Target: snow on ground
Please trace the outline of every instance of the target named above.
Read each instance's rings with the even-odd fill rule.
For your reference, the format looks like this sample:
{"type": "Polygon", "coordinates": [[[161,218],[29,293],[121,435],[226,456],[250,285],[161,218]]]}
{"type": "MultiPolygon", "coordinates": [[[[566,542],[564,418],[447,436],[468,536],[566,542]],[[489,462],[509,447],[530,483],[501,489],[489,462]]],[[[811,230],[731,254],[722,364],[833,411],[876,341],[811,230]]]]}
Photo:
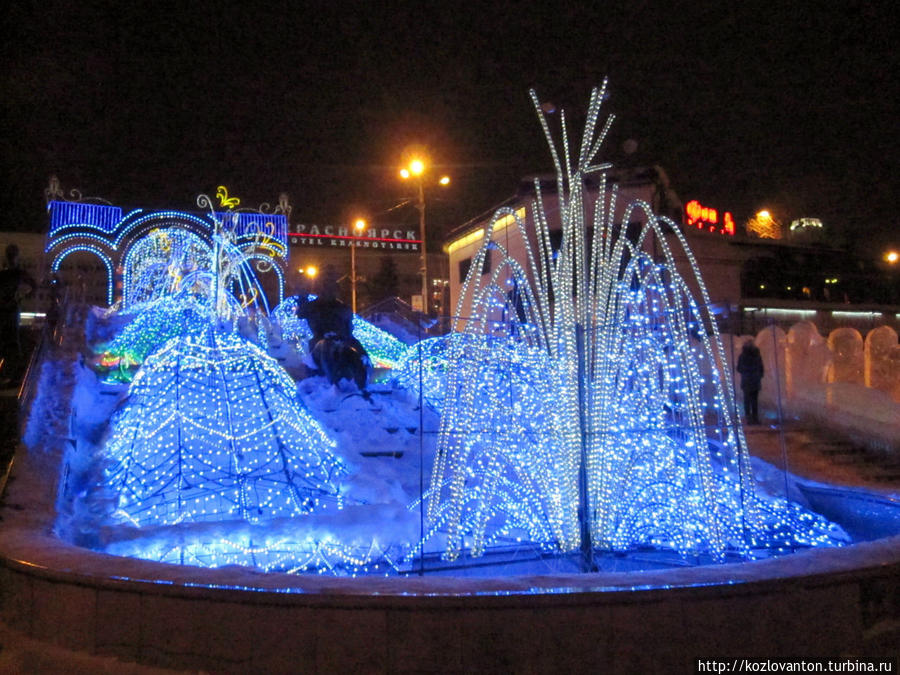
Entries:
{"type": "MultiPolygon", "coordinates": [[[[337,445],[336,451],[350,471],[339,487],[346,506],[267,525],[265,534],[272,537],[305,536],[322,539],[329,533],[340,533],[341,541],[361,548],[374,544],[383,549],[406,552],[422,535],[418,500],[429,480],[440,417],[426,405],[422,408],[416,395],[389,383],[372,383],[364,393],[346,381],[335,387],[320,377],[305,377],[309,372],[296,345],[275,337],[269,340],[269,354],[298,379],[297,392],[302,405],[306,406],[337,445]]],[[[81,531],[85,521],[83,493],[102,480],[98,458],[109,430],[109,418],[127,396],[128,385],[104,382],[90,366],[90,356],[71,347],[83,343],[79,333],[87,333],[95,339],[106,340],[116,332],[105,323],[107,316],[92,312],[69,326],[63,345],[43,365],[26,428],[25,441],[30,450],[21,461],[35,469],[22,471],[13,492],[17,495],[29,494],[29,510],[38,521],[56,521],[55,530],[64,539],[101,547],[113,553],[133,545],[149,550],[164,550],[169,528],[144,528],[139,532],[108,532],[99,537],[81,531]]],[[[222,529],[237,537],[244,523],[181,524],[181,535],[215,536],[222,529]]],[[[260,534],[256,529],[248,539],[260,534]]]]}

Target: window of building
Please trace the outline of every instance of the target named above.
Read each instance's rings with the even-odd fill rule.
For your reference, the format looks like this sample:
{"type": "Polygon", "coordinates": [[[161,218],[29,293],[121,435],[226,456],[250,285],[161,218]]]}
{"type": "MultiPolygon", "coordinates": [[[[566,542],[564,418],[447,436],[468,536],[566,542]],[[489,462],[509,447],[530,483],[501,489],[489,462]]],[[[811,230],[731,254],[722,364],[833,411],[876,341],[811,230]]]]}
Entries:
{"type": "Polygon", "coordinates": [[[460,283],[464,283],[469,271],[472,262],[472,258],[467,258],[462,260],[458,262],[459,280],[460,283]]]}

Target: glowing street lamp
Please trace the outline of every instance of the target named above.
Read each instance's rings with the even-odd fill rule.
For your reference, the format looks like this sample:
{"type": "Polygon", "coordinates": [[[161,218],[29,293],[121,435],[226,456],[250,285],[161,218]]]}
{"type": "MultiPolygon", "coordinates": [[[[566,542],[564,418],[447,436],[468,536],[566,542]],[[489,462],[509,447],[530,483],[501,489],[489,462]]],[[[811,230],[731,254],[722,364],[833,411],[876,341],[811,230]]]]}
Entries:
{"type": "Polygon", "coordinates": [[[315,280],[319,271],[316,265],[310,264],[304,264],[296,269],[300,276],[297,290],[304,298],[315,290],[315,280]]]}
{"type": "Polygon", "coordinates": [[[781,226],[770,211],[766,209],[762,209],[755,214],[747,223],[746,228],[748,233],[754,234],[759,238],[781,239],[781,226]]]}
{"type": "Polygon", "coordinates": [[[884,257],[887,262],[892,265],[897,263],[900,258],[900,253],[894,250],[886,252],[884,257]]]}
{"type": "MultiPolygon", "coordinates": [[[[356,272],[356,253],[357,241],[354,236],[350,241],[351,253],[351,305],[353,313],[356,314],[357,300],[356,286],[358,278],[356,272]]],[[[356,236],[358,236],[366,229],[366,221],[360,218],[354,222],[353,229],[356,236]]]]}
{"type": "MultiPolygon", "coordinates": [[[[425,160],[418,157],[413,157],[406,166],[400,169],[400,175],[402,179],[407,180],[415,178],[417,182],[417,190],[418,190],[416,207],[419,212],[419,222],[421,254],[421,274],[423,311],[428,315],[430,308],[428,284],[427,263],[426,229],[425,224],[425,176],[428,167],[425,160]]],[[[442,186],[447,186],[450,182],[449,176],[442,176],[436,183],[442,186]]]]}

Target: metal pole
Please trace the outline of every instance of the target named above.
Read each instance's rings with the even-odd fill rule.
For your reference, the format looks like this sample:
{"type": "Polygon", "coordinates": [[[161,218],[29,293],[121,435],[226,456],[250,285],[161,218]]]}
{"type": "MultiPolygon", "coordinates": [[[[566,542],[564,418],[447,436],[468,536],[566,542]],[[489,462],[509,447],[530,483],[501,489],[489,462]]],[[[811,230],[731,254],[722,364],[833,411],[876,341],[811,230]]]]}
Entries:
{"type": "Polygon", "coordinates": [[[576,323],[576,341],[578,364],[579,410],[581,446],[579,461],[578,486],[579,494],[578,518],[579,522],[581,546],[581,564],[583,572],[597,572],[597,567],[594,561],[593,552],[594,545],[591,535],[591,510],[587,476],[588,428],[586,409],[588,404],[586,382],[587,372],[585,336],[585,327],[580,323],[576,323]]]}
{"type": "Polygon", "coordinates": [[[419,211],[419,219],[421,255],[422,294],[422,303],[424,314],[429,314],[428,288],[427,275],[427,260],[425,218],[425,204],[424,187],[422,178],[420,177],[418,183],[418,197],[417,208],[419,211]]]}
{"type": "Polygon", "coordinates": [[[351,302],[352,312],[356,314],[357,303],[356,298],[357,298],[356,289],[357,278],[356,271],[355,241],[352,239],[350,240],[351,252],[351,302]]]}

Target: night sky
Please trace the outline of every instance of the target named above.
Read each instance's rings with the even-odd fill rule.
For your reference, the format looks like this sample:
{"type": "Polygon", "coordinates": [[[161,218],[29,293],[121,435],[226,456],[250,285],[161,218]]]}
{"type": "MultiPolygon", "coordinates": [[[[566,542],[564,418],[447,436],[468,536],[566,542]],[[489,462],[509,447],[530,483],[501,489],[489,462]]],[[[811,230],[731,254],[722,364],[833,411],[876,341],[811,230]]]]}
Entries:
{"type": "Polygon", "coordinates": [[[820,217],[837,240],[877,249],[900,241],[895,213],[900,196],[897,125],[900,97],[893,3],[736,3],[722,2],[414,3],[273,2],[269,3],[50,2],[13,2],[4,18],[2,115],[3,229],[41,231],[46,225],[42,194],[50,173],[64,186],[126,206],[194,208],[196,195],[224,184],[248,206],[275,201],[282,190],[290,195],[296,223],[338,223],[362,213],[374,221],[416,223],[414,208],[389,209],[408,194],[396,175],[404,148],[421,145],[454,181],[450,189],[429,193],[429,226],[435,237],[512,195],[522,175],[550,170],[549,158],[527,90],[565,110],[578,131],[591,88],[609,77],[611,93],[604,109],[617,117],[603,156],[609,161],[660,164],[680,196],[733,212],[740,223],[764,205],[786,222],[800,216],[820,217]],[[627,157],[621,149],[626,138],[637,140],[637,151],[627,157]]]}

